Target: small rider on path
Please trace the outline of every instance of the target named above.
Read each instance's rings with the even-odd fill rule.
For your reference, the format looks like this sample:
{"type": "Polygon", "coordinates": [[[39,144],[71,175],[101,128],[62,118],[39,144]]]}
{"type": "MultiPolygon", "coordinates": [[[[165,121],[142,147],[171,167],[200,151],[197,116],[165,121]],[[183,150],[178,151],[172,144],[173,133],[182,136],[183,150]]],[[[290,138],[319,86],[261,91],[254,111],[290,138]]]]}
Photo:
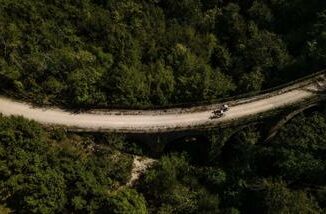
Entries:
{"type": "Polygon", "coordinates": [[[225,112],[229,110],[229,106],[227,104],[223,104],[222,106],[222,110],[225,112]]]}
{"type": "Polygon", "coordinates": [[[217,109],[212,112],[214,114],[209,118],[211,119],[215,119],[219,118],[223,116],[225,112],[229,110],[229,106],[226,104],[224,104],[220,107],[222,108],[217,109]]]}

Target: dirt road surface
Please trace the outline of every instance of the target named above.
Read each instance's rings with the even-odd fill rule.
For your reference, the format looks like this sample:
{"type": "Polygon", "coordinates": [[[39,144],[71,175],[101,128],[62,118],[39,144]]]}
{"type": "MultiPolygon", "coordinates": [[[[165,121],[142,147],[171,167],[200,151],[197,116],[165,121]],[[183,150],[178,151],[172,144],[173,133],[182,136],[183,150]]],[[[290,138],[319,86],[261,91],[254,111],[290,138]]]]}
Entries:
{"type": "Polygon", "coordinates": [[[260,98],[250,97],[247,102],[239,102],[230,107],[229,111],[221,118],[212,120],[209,119],[212,113],[214,106],[209,108],[197,111],[187,111],[183,112],[173,111],[169,111],[165,113],[160,110],[146,112],[132,111],[123,111],[120,115],[107,113],[103,114],[88,112],[80,113],[76,114],[56,108],[43,108],[33,107],[29,104],[12,100],[4,97],[0,97],[0,113],[6,116],[13,115],[19,115],[46,125],[59,125],[74,129],[78,129],[88,131],[100,131],[133,132],[163,132],[169,130],[185,129],[188,127],[193,127],[209,125],[214,125],[236,119],[239,119],[278,108],[281,108],[314,96],[315,92],[319,92],[325,89],[326,81],[320,82],[317,81],[303,87],[289,90],[281,90],[271,96],[260,96],[260,98]]]}

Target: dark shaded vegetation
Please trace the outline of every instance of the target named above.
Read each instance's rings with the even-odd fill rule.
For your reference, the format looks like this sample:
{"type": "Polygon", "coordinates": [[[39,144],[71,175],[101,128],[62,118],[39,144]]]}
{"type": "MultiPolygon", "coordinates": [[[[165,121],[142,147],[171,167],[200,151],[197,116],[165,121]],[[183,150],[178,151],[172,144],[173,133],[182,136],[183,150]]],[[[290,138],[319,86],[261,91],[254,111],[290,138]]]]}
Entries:
{"type": "MultiPolygon", "coordinates": [[[[129,107],[159,105],[175,103],[206,101],[246,92],[252,92],[283,83],[324,68],[326,64],[326,0],[259,0],[251,1],[229,0],[74,0],[0,0],[0,91],[41,104],[55,104],[74,107],[125,106],[129,107]]],[[[151,150],[145,143],[139,145],[124,136],[112,134],[72,134],[60,129],[46,131],[37,123],[18,118],[8,118],[0,116],[0,213],[229,213],[326,213],[326,113],[323,109],[310,114],[301,114],[289,122],[268,144],[264,144],[263,130],[254,125],[236,132],[231,129],[217,129],[204,136],[177,142],[168,146],[163,157],[141,178],[133,189],[124,186],[130,177],[131,159],[130,154],[150,154],[151,150]]]]}
{"type": "Polygon", "coordinates": [[[282,83],[325,67],[326,58],[325,45],[326,2],[322,0],[295,0],[287,1],[279,0],[257,1],[169,0],[80,0],[76,1],[56,0],[47,1],[19,0],[0,0],[0,90],[19,97],[30,99],[39,104],[57,104],[69,107],[122,106],[134,107],[189,102],[207,101],[240,93],[256,91],[282,83]]]}
{"type": "Polygon", "coordinates": [[[169,142],[164,148],[164,154],[170,155],[168,154],[173,153],[187,153],[188,155],[188,162],[192,164],[198,164],[200,165],[207,164],[208,160],[209,150],[210,146],[210,142],[208,138],[203,134],[204,135],[195,135],[193,136],[189,134],[189,136],[169,142]]]}
{"type": "MultiPolygon", "coordinates": [[[[140,213],[146,213],[146,203],[143,197],[134,190],[122,186],[129,181],[132,164],[131,157],[121,153],[112,147],[100,147],[94,144],[92,136],[80,136],[72,134],[68,134],[63,130],[57,129],[47,132],[34,122],[30,122],[21,118],[5,118],[0,115],[0,205],[0,213],[6,213],[10,210],[15,213],[124,213],[128,210],[136,210],[140,213]]],[[[108,143],[118,141],[113,137],[108,139],[108,143]]]]}
{"type": "Polygon", "coordinates": [[[326,113],[316,111],[311,114],[301,114],[285,125],[273,140],[265,144],[262,129],[254,125],[235,132],[231,129],[215,130],[210,133],[210,143],[197,141],[207,146],[209,152],[204,154],[206,162],[202,163],[198,156],[204,155],[197,148],[184,146],[184,150],[172,148],[173,153],[165,155],[156,166],[147,172],[140,181],[137,188],[145,197],[148,203],[148,210],[152,213],[275,213],[324,213],[326,209],[326,113]]]}
{"type": "Polygon", "coordinates": [[[323,106],[319,111],[302,113],[285,125],[271,141],[264,143],[263,128],[254,124],[242,129],[215,129],[203,135],[191,136],[168,145],[163,156],[138,181],[134,187],[125,187],[131,173],[131,157],[125,153],[150,153],[150,149],[136,143],[122,135],[112,134],[79,134],[67,133],[62,129],[44,130],[37,123],[14,117],[12,118],[0,117],[0,211],[4,213],[11,211],[16,213],[187,213],[322,213],[326,211],[326,113],[323,106]]]}

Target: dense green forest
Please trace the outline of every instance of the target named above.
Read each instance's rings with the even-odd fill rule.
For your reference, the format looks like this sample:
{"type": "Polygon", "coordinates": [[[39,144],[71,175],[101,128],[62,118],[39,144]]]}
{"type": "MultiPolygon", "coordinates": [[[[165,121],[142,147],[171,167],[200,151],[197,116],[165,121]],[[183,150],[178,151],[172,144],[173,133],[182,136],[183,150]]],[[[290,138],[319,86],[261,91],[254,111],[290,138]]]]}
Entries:
{"type": "MultiPolygon", "coordinates": [[[[123,213],[127,210],[133,209],[143,213],[147,212],[144,198],[137,191],[122,186],[129,181],[132,164],[131,156],[122,153],[112,147],[99,147],[91,136],[81,136],[73,134],[67,134],[63,129],[57,129],[50,131],[46,131],[38,124],[19,118],[6,118],[0,116],[0,214],[12,211],[19,213],[107,213],[107,209],[117,213],[123,213]]],[[[112,136],[103,143],[118,145],[122,139],[112,136]]]]}
{"type": "MultiPolygon", "coordinates": [[[[0,0],[0,93],[31,101],[43,105],[60,105],[73,108],[94,107],[139,107],[208,101],[248,92],[255,92],[284,83],[319,70],[326,68],[326,0],[102,0],[0,0]]],[[[150,156],[155,153],[141,140],[118,134],[73,133],[61,128],[45,128],[35,122],[18,117],[5,117],[0,115],[0,213],[52,213],[101,213],[110,214],[133,213],[137,214],[156,213],[162,214],[175,213],[185,214],[210,213],[236,214],[240,213],[295,214],[326,213],[326,110],[324,104],[317,109],[305,111],[291,120],[269,142],[265,141],[267,126],[271,124],[271,119],[262,124],[252,124],[240,130],[235,128],[215,129],[205,131],[193,141],[185,139],[168,144],[163,152],[154,157],[158,161],[132,186],[126,185],[131,177],[133,154],[150,156]]]]}
{"type": "Polygon", "coordinates": [[[211,100],[241,93],[258,91],[282,83],[325,67],[326,63],[326,0],[177,0],[20,0],[0,0],[0,91],[41,104],[56,104],[72,107],[119,106],[145,106],[211,100]]]}
{"type": "Polygon", "coordinates": [[[189,142],[185,144],[183,150],[177,149],[178,153],[170,153],[161,159],[157,165],[146,173],[140,181],[138,187],[139,191],[145,196],[148,204],[148,210],[152,213],[225,213],[229,214],[246,213],[267,213],[274,214],[287,213],[291,214],[326,213],[326,114],[315,112],[313,114],[301,115],[295,118],[283,128],[273,140],[267,143],[264,140],[262,132],[258,126],[250,126],[235,132],[231,129],[215,130],[209,135],[210,139],[205,152],[200,153],[203,142],[198,142],[197,146],[190,147],[189,142]],[[202,159],[197,158],[201,153],[202,159]]]}
{"type": "Polygon", "coordinates": [[[78,134],[68,133],[61,129],[46,130],[36,123],[14,117],[10,118],[0,117],[0,213],[7,213],[73,213],[164,213],[224,213],[229,214],[248,213],[303,213],[325,213],[326,206],[326,112],[324,107],[322,111],[307,112],[296,117],[286,124],[270,142],[264,142],[263,129],[258,125],[252,124],[241,130],[231,129],[217,129],[206,132],[195,142],[185,142],[181,148],[179,142],[171,142],[175,147],[170,147],[133,187],[125,187],[131,172],[132,163],[130,153],[145,154],[147,149],[141,144],[119,135],[107,134],[78,134]]]}

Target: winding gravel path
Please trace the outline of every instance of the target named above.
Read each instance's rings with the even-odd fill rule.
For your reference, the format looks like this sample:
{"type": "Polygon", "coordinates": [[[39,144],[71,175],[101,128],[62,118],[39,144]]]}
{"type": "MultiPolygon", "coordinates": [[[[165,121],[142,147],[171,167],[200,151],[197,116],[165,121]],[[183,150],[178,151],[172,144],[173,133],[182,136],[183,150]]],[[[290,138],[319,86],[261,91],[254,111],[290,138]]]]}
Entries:
{"type": "Polygon", "coordinates": [[[283,89],[272,93],[272,95],[261,95],[258,97],[253,97],[239,101],[233,101],[233,103],[239,103],[231,106],[229,111],[221,118],[213,120],[208,119],[211,115],[212,110],[216,105],[210,106],[201,110],[191,110],[191,107],[186,111],[181,112],[175,111],[162,112],[162,110],[152,111],[123,111],[120,116],[109,111],[105,113],[86,112],[77,114],[69,112],[56,108],[45,108],[33,107],[29,104],[12,100],[4,97],[0,97],[0,113],[6,116],[13,115],[19,115],[46,125],[58,125],[65,126],[72,129],[76,129],[88,131],[100,131],[133,132],[162,132],[175,129],[187,129],[187,127],[210,126],[229,121],[246,117],[252,115],[287,106],[301,101],[305,99],[313,97],[316,93],[325,89],[326,82],[325,79],[321,82],[315,81],[299,88],[283,89]]]}

